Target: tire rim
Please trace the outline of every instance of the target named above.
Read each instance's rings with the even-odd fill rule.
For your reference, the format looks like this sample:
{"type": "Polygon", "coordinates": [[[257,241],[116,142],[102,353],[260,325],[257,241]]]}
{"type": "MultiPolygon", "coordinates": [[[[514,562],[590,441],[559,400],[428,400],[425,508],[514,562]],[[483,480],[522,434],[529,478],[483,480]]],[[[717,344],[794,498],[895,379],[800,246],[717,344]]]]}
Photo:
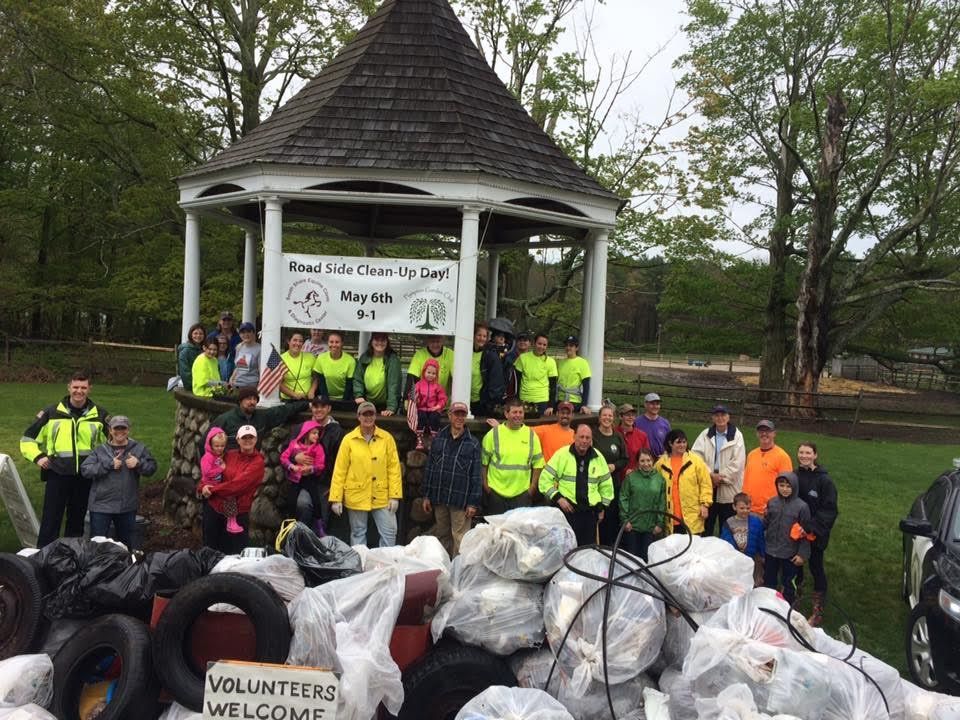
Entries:
{"type": "Polygon", "coordinates": [[[22,609],[21,598],[14,588],[8,585],[0,584],[0,646],[4,645],[14,634],[21,621],[22,609]]]}
{"type": "Polygon", "coordinates": [[[929,688],[934,688],[939,685],[932,655],[932,650],[928,625],[926,617],[921,615],[916,620],[912,628],[910,638],[910,663],[922,685],[929,688]]]}

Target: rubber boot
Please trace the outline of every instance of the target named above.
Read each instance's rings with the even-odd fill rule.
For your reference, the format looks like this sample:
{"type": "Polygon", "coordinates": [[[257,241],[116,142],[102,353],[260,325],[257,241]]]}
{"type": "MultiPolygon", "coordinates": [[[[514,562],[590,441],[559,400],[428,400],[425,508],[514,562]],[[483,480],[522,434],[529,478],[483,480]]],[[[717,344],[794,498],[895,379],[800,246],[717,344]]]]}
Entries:
{"type": "Polygon", "coordinates": [[[423,430],[417,430],[416,433],[417,439],[417,443],[415,449],[422,452],[425,448],[423,440],[423,430]]]}
{"type": "Polygon", "coordinates": [[[318,538],[326,537],[325,525],[321,518],[314,521],[314,531],[318,538]]]}
{"type": "Polygon", "coordinates": [[[242,526],[237,522],[236,516],[230,515],[227,520],[226,528],[229,533],[236,534],[242,533],[244,530],[242,526]]]}
{"type": "Polygon", "coordinates": [[[812,604],[812,613],[808,619],[809,625],[813,627],[820,627],[823,620],[823,614],[826,598],[825,593],[816,591],[814,591],[811,596],[812,604]]]}

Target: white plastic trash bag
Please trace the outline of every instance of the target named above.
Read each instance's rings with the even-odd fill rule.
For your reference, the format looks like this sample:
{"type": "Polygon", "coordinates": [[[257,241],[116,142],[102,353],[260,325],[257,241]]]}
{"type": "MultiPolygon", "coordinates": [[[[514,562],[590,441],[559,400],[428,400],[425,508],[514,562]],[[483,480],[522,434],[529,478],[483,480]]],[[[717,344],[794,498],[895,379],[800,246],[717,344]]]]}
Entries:
{"type": "Polygon", "coordinates": [[[960,720],[960,697],[955,697],[939,693],[928,691],[906,680],[901,680],[901,686],[905,705],[904,720],[960,720]]]}
{"type": "MultiPolygon", "coordinates": [[[[575,718],[609,718],[609,708],[606,689],[602,682],[592,681],[584,697],[576,697],[569,691],[569,682],[559,667],[554,667],[554,656],[548,648],[517,653],[510,658],[510,666],[521,687],[546,690],[551,696],[559,700],[575,718]],[[549,676],[550,685],[545,687],[549,676]]],[[[610,686],[610,694],[617,720],[644,720],[644,706],[643,693],[646,688],[657,688],[655,683],[646,674],[642,673],[626,682],[610,686]]]]}
{"type": "Polygon", "coordinates": [[[483,565],[467,565],[458,556],[453,565],[453,595],[440,606],[432,622],[431,630],[435,641],[439,640],[445,629],[466,645],[479,646],[494,654],[504,656],[524,648],[540,647],[545,637],[543,615],[543,587],[537,584],[504,579],[492,573],[483,565]]]}
{"type": "Polygon", "coordinates": [[[804,646],[796,636],[804,637],[812,644],[812,629],[800,612],[791,611],[790,605],[771,588],[755,588],[747,594],[735,598],[725,604],[715,612],[706,624],[712,627],[729,629],[749,639],[783,648],[803,650],[804,646]]]}
{"type": "Polygon", "coordinates": [[[669,710],[669,695],[651,688],[645,688],[643,692],[644,704],[645,720],[672,720],[669,710]]]}
{"type": "Polygon", "coordinates": [[[696,720],[697,714],[692,684],[681,672],[673,668],[666,668],[659,678],[659,689],[668,696],[667,700],[670,716],[673,720],[696,720]]]}
{"type": "Polygon", "coordinates": [[[32,703],[23,706],[12,708],[0,708],[0,720],[58,720],[55,716],[36,704],[32,703]]]}
{"type": "Polygon", "coordinates": [[[307,588],[288,605],[292,636],[286,664],[291,665],[313,667],[328,667],[339,671],[336,649],[336,623],[344,620],[336,611],[324,594],[316,592],[317,588],[307,588]]]}
{"type": "Polygon", "coordinates": [[[563,566],[563,557],[577,545],[575,535],[561,510],[553,507],[529,507],[515,509],[501,515],[486,516],[487,523],[479,525],[466,533],[461,543],[460,554],[468,564],[484,564],[489,570],[506,579],[534,582],[543,582],[563,566]]]}
{"type": "Polygon", "coordinates": [[[902,693],[900,694],[901,712],[897,715],[890,714],[887,710],[884,698],[879,691],[860,671],[849,665],[833,658],[827,658],[828,664],[826,669],[829,679],[829,695],[823,709],[822,720],[899,720],[903,717],[902,710],[902,693]]]}
{"type": "MultiPolygon", "coordinates": [[[[243,558],[239,556],[226,556],[211,569],[210,574],[228,572],[238,573],[255,577],[269,584],[284,602],[288,603],[296,597],[304,590],[305,584],[303,576],[297,564],[294,560],[283,555],[276,554],[260,558],[243,558]]],[[[212,606],[208,610],[215,612],[242,612],[237,608],[228,604],[219,603],[212,606]]]]}
{"type": "Polygon", "coordinates": [[[502,686],[491,686],[467,702],[456,716],[455,720],[574,720],[573,716],[554,698],[540,690],[521,688],[510,688],[502,686]]]}
{"type": "Polygon", "coordinates": [[[773,717],[759,711],[748,687],[742,684],[734,684],[721,692],[716,698],[696,699],[697,716],[698,720],[801,720],[794,716],[779,714],[773,717]]]}
{"type": "MultiPolygon", "coordinates": [[[[672,610],[668,610],[666,621],[667,628],[662,650],[662,657],[668,666],[680,669],[689,649],[690,643],[695,633],[695,629],[691,626],[686,617],[672,610]]],[[[687,613],[698,627],[708,621],[713,615],[715,611],[705,611],[687,613]]]]}
{"type": "Polygon", "coordinates": [[[436,537],[422,535],[417,537],[407,545],[403,546],[380,547],[370,548],[360,545],[352,547],[360,555],[363,571],[369,571],[385,567],[396,566],[404,575],[434,570],[441,571],[437,578],[438,592],[438,602],[451,594],[451,559],[442,544],[436,537]]]}
{"type": "Polygon", "coordinates": [[[159,720],[202,720],[202,713],[197,713],[182,706],[174,701],[160,716],[159,720]]]}
{"type": "Polygon", "coordinates": [[[670,592],[683,610],[698,611],[716,609],[732,598],[749,592],[754,586],[754,561],[719,538],[673,534],[651,544],[648,550],[648,558],[651,570],[670,592]]]}
{"type": "MultiPolygon", "coordinates": [[[[592,679],[604,683],[603,637],[606,584],[586,577],[565,567],[548,582],[544,598],[544,618],[548,641],[564,672],[570,679],[570,689],[574,696],[581,697],[588,691],[592,679]]],[[[606,664],[608,682],[615,684],[631,679],[653,664],[660,652],[666,630],[665,609],[662,601],[649,595],[654,589],[639,576],[631,575],[620,580],[634,589],[613,586],[606,622],[606,664]]],[[[610,560],[607,555],[595,549],[586,549],[576,553],[569,561],[572,567],[595,576],[608,577],[610,560]]],[[[614,576],[618,578],[626,573],[622,565],[615,565],[614,576]]]]}
{"type": "Polygon", "coordinates": [[[0,661],[0,708],[11,708],[28,705],[32,703],[45,707],[49,705],[53,695],[53,662],[47,654],[29,654],[16,656],[0,661]]]}

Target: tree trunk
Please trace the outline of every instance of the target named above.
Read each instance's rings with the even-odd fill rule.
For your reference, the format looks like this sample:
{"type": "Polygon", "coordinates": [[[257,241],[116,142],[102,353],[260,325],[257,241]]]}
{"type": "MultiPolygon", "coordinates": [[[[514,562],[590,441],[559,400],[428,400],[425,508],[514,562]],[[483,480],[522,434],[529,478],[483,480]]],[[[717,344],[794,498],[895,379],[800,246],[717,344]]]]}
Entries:
{"type": "MultiPolygon", "coordinates": [[[[500,267],[502,278],[502,285],[501,296],[504,300],[508,298],[522,304],[528,299],[529,276],[534,257],[525,250],[508,251],[502,254],[500,267]]],[[[510,308],[506,304],[502,304],[499,314],[508,317],[515,322],[520,321],[524,311],[510,308]]]]}
{"type": "Polygon", "coordinates": [[[790,381],[790,389],[794,391],[793,404],[800,406],[798,414],[809,416],[816,414],[816,395],[820,376],[830,356],[829,330],[831,326],[833,262],[828,257],[835,227],[838,202],[838,188],[844,153],[843,132],[846,114],[846,106],[840,92],[827,96],[827,116],[821,141],[821,149],[811,208],[811,217],[807,237],[807,261],[801,276],[796,306],[797,314],[794,361],[790,381]]]}

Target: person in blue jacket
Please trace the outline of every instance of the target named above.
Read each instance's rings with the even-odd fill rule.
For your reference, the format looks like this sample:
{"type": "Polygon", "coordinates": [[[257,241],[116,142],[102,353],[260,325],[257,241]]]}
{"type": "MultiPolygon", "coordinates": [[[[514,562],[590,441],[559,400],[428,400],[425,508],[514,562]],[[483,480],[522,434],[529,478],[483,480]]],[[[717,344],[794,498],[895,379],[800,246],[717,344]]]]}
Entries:
{"type": "Polygon", "coordinates": [[[762,586],[764,557],[766,553],[765,530],[762,519],[750,513],[751,499],[749,495],[741,492],[734,496],[733,503],[735,514],[722,525],[720,538],[728,542],[738,550],[754,560],[755,565],[754,576],[755,586],[762,586]]]}

